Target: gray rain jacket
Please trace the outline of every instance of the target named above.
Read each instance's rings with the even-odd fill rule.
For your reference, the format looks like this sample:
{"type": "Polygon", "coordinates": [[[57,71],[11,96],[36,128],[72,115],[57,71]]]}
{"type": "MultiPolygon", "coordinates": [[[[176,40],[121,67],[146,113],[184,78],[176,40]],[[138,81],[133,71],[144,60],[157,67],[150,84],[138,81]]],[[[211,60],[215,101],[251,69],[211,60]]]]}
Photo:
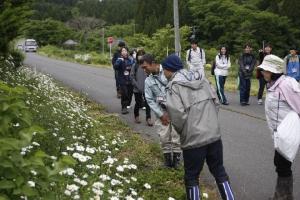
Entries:
{"type": "Polygon", "coordinates": [[[218,110],[215,101],[216,97],[207,79],[198,71],[188,71],[184,69],[175,73],[169,82],[166,88],[167,96],[167,108],[172,124],[180,136],[181,146],[182,150],[201,147],[214,142],[221,138],[219,122],[218,121],[218,110]]]}

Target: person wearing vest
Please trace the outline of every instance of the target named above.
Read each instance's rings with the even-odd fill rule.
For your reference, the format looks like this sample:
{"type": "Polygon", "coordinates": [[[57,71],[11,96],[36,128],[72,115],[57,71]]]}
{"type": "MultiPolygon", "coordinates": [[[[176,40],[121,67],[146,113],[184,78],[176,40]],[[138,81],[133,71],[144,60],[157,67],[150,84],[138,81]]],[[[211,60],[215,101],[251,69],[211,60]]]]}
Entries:
{"type": "Polygon", "coordinates": [[[202,73],[201,69],[195,70],[185,70],[180,59],[177,55],[173,54],[165,59],[162,63],[165,75],[168,80],[166,88],[167,93],[166,102],[167,110],[174,127],[180,136],[181,147],[183,152],[184,166],[184,179],[185,183],[187,200],[200,200],[201,197],[199,187],[199,176],[205,161],[215,179],[221,196],[223,200],[234,200],[234,196],[230,185],[228,176],[223,165],[223,150],[220,130],[220,126],[218,120],[218,109],[215,101],[216,96],[212,90],[209,82],[202,73]]]}
{"type": "Polygon", "coordinates": [[[216,85],[217,90],[217,94],[219,98],[221,104],[225,105],[229,105],[229,104],[226,97],[224,93],[224,87],[228,74],[228,70],[231,66],[230,57],[228,53],[227,48],[224,46],[223,45],[220,49],[219,54],[216,56],[215,61],[215,68],[214,70],[216,85]]]}
{"type": "Polygon", "coordinates": [[[285,63],[284,74],[287,74],[285,75],[295,78],[299,83],[300,79],[300,61],[297,49],[296,47],[291,47],[290,50],[290,54],[285,57],[284,59],[285,63]]]}
{"type": "Polygon", "coordinates": [[[198,41],[194,40],[195,39],[191,40],[191,47],[188,51],[187,49],[186,58],[186,62],[189,70],[196,70],[201,69],[201,70],[205,75],[205,65],[206,63],[205,52],[203,49],[198,47],[197,42],[198,41]]]}
{"type": "MultiPolygon", "coordinates": [[[[258,68],[256,70],[256,77],[259,81],[259,88],[257,96],[258,101],[258,105],[262,105],[263,104],[263,100],[262,99],[264,90],[266,86],[266,82],[262,74],[262,69],[258,68]]],[[[266,44],[264,48],[259,51],[259,65],[261,65],[266,55],[270,55],[272,52],[272,48],[271,44],[266,44]]]]}
{"type": "MultiPolygon", "coordinates": [[[[274,55],[266,55],[262,64],[258,68],[262,69],[262,73],[267,83],[267,92],[265,104],[265,110],[268,126],[272,134],[276,131],[278,127],[283,121],[288,114],[292,111],[296,112],[300,117],[300,85],[295,79],[285,75],[283,73],[285,67],[284,60],[274,55]]],[[[276,149],[274,155],[274,163],[277,175],[277,181],[275,189],[274,196],[269,200],[293,200],[293,181],[292,162],[287,159],[280,151],[276,149]]],[[[285,131],[289,133],[288,127],[285,131]]]]}
{"type": "Polygon", "coordinates": [[[126,47],[122,47],[121,49],[121,53],[120,57],[116,60],[114,67],[115,70],[117,70],[119,85],[120,83],[121,99],[121,106],[122,108],[121,113],[123,114],[127,114],[129,113],[127,108],[130,104],[131,99],[133,94],[133,88],[130,75],[130,71],[131,71],[134,64],[134,60],[130,55],[129,57],[128,48],[126,47]]]}
{"type": "Polygon", "coordinates": [[[247,44],[244,47],[244,52],[242,55],[239,59],[239,73],[238,71],[239,78],[240,98],[240,102],[241,106],[245,106],[250,105],[249,102],[250,93],[251,85],[251,80],[253,72],[255,67],[256,61],[255,56],[251,53],[252,49],[251,45],[247,44]]]}
{"type": "Polygon", "coordinates": [[[180,163],[181,152],[180,145],[179,136],[175,129],[170,121],[168,114],[166,110],[166,93],[165,88],[167,83],[167,79],[165,77],[161,65],[157,64],[153,56],[149,54],[146,54],[142,57],[141,64],[142,67],[148,75],[145,81],[145,98],[151,109],[155,113],[157,120],[155,121],[155,125],[158,131],[159,136],[162,149],[164,156],[164,163],[165,167],[170,168],[178,168],[180,163]]]}

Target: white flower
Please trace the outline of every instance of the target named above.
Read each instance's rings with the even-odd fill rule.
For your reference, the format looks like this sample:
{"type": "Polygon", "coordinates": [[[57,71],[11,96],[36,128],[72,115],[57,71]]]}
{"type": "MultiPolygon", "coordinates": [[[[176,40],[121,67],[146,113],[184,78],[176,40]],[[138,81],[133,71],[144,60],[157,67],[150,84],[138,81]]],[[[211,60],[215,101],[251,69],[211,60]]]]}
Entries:
{"type": "Polygon", "coordinates": [[[64,193],[66,196],[71,196],[71,192],[69,190],[65,190],[64,193]]]}
{"type": "Polygon", "coordinates": [[[33,170],[31,170],[31,172],[35,177],[37,174],[37,172],[33,170]]]}
{"type": "Polygon", "coordinates": [[[140,197],[136,200],[144,200],[144,199],[140,197]]]}
{"type": "Polygon", "coordinates": [[[146,183],[145,182],[144,187],[147,189],[151,189],[151,188],[150,184],[146,183]]]}
{"type": "Polygon", "coordinates": [[[36,142],[32,142],[32,145],[39,146],[40,146],[40,144],[36,142]]]}
{"type": "Polygon", "coordinates": [[[73,170],[75,169],[69,168],[66,169],[58,173],[61,175],[69,175],[69,176],[73,175],[75,171],[73,170]]]}
{"type": "Polygon", "coordinates": [[[80,199],[80,196],[78,195],[76,195],[72,198],[75,199],[80,199]]]}
{"type": "Polygon", "coordinates": [[[98,177],[103,181],[111,180],[112,179],[108,176],[103,174],[98,177]]]}
{"type": "Polygon", "coordinates": [[[127,196],[126,195],[125,200],[136,200],[131,196],[127,196]]]}
{"type": "Polygon", "coordinates": [[[110,200],[119,200],[119,198],[115,196],[113,198],[112,196],[110,200]]]}
{"type": "Polygon", "coordinates": [[[169,197],[168,200],[176,200],[172,197],[169,197]]]}
{"type": "Polygon", "coordinates": [[[203,193],[202,196],[207,199],[208,198],[208,194],[207,193],[203,193]]]}
{"type": "Polygon", "coordinates": [[[53,160],[57,160],[57,157],[53,156],[51,156],[49,157],[53,160]]]}
{"type": "Polygon", "coordinates": [[[135,190],[131,190],[131,194],[134,196],[137,196],[137,192],[135,190]]]}
{"type": "Polygon", "coordinates": [[[68,191],[74,192],[78,191],[79,187],[77,185],[73,184],[69,185],[67,185],[67,190],[70,190],[68,191]]]}
{"type": "Polygon", "coordinates": [[[29,187],[35,187],[35,182],[31,181],[26,182],[28,183],[29,187]]]}
{"type": "Polygon", "coordinates": [[[138,180],[134,177],[131,177],[131,180],[135,182],[138,180]]]}
{"type": "Polygon", "coordinates": [[[113,186],[117,185],[121,185],[122,184],[119,180],[113,179],[111,181],[111,185],[113,186]]]}
{"type": "Polygon", "coordinates": [[[119,166],[116,168],[118,172],[124,172],[124,168],[121,166],[119,166]]]}

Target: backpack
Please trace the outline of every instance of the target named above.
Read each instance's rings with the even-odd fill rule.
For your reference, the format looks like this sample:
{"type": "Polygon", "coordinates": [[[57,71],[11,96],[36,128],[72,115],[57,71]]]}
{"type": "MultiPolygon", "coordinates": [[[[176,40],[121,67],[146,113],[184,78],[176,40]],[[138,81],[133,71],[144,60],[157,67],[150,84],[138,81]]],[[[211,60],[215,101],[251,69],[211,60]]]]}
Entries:
{"type": "MultiPolygon", "coordinates": [[[[191,51],[192,49],[189,50],[188,61],[192,60],[191,59],[191,51]]],[[[201,47],[200,50],[200,55],[202,61],[202,51],[203,51],[201,47]]]]}
{"type": "Polygon", "coordinates": [[[214,71],[216,67],[216,61],[214,60],[212,64],[211,71],[211,75],[215,75],[215,72],[214,71]]]}

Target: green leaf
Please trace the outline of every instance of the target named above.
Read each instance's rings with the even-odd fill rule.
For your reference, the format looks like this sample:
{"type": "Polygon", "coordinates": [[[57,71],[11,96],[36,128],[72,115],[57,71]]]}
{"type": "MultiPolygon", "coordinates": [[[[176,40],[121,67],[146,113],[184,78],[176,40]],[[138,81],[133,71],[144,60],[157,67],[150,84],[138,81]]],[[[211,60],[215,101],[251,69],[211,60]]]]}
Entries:
{"type": "Polygon", "coordinates": [[[6,195],[2,194],[0,194],[0,200],[9,200],[9,199],[6,195]]]}
{"type": "Polygon", "coordinates": [[[33,188],[28,186],[29,185],[24,185],[21,190],[22,193],[27,196],[30,197],[30,196],[34,196],[38,195],[37,191],[33,188]]]}
{"type": "Polygon", "coordinates": [[[0,166],[6,168],[10,168],[14,167],[11,161],[10,161],[6,159],[4,161],[3,159],[0,163],[0,166]]]}
{"type": "Polygon", "coordinates": [[[8,189],[15,188],[15,185],[13,181],[3,180],[1,180],[0,183],[0,189],[8,189]]]}

